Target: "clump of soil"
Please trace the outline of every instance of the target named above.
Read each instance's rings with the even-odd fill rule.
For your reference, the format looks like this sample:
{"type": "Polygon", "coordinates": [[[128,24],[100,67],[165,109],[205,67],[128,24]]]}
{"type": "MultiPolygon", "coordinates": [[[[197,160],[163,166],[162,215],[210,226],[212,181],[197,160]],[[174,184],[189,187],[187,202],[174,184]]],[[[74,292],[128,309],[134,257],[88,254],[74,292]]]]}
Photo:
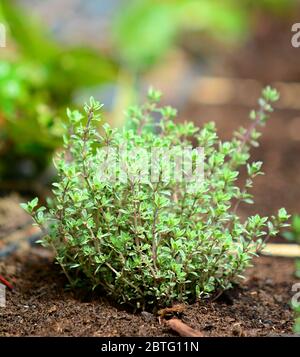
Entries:
{"type": "MultiPolygon", "coordinates": [[[[39,254],[35,251],[12,256],[0,264],[0,272],[14,284],[15,288],[13,292],[7,291],[7,308],[0,308],[0,336],[159,336],[174,336],[174,332],[164,324],[160,324],[158,318],[148,312],[142,312],[134,313],[116,306],[103,296],[77,291],[65,290],[66,281],[59,269],[45,253],[39,254]]],[[[255,266],[248,270],[246,280],[238,287],[228,292],[213,302],[204,301],[187,306],[180,317],[184,323],[208,336],[257,336],[284,335],[292,333],[293,315],[289,303],[292,294],[291,288],[295,281],[293,275],[294,265],[293,260],[280,258],[262,257],[255,261],[255,266]]]]}

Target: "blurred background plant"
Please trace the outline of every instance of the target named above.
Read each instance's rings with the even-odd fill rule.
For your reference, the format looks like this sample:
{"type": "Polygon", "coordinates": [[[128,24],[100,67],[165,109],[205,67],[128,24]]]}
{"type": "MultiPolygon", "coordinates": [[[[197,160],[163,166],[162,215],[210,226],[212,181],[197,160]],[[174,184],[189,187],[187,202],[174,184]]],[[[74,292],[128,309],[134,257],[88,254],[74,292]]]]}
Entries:
{"type": "Polygon", "coordinates": [[[158,85],[173,98],[166,99],[177,106],[186,100],[186,81],[201,73],[213,56],[229,51],[245,42],[257,24],[255,15],[260,11],[268,11],[275,16],[288,16],[296,3],[292,0],[274,0],[246,1],[229,0],[220,2],[216,0],[134,0],[130,1],[114,0],[108,3],[104,1],[46,1],[40,2],[33,0],[22,1],[2,0],[0,7],[0,22],[5,24],[8,34],[8,48],[0,52],[0,156],[0,176],[2,180],[2,188],[10,188],[17,181],[16,189],[23,186],[19,179],[33,180],[47,167],[53,151],[60,145],[63,128],[61,124],[65,117],[64,108],[82,103],[90,95],[101,96],[111,114],[111,120],[118,126],[123,124],[122,112],[130,104],[137,101],[151,80],[156,82],[156,76],[151,71],[165,62],[177,71],[178,58],[184,53],[189,54],[189,69],[183,74],[186,79],[181,86],[173,86],[173,92],[164,88],[166,84],[172,86],[174,81],[168,79],[168,73],[165,81],[160,78],[158,85]],[[75,13],[86,22],[75,21],[65,42],[63,33],[68,29],[67,8],[73,8],[75,13]],[[90,33],[85,30],[92,25],[90,33]],[[49,19],[49,24],[41,24],[49,19]],[[42,20],[38,19],[39,10],[42,20]],[[52,7],[54,15],[50,16],[52,7]]]}
{"type": "MultiPolygon", "coordinates": [[[[216,120],[225,137],[236,125],[232,108],[243,107],[243,111],[235,112],[240,118],[246,118],[249,107],[256,105],[254,101],[263,85],[276,80],[298,80],[297,63],[279,44],[283,41],[290,46],[290,20],[297,17],[297,0],[225,0],[133,0],[129,2],[124,0],[98,1],[84,0],[2,0],[0,6],[0,21],[7,27],[7,47],[0,49],[0,192],[14,191],[31,192],[30,186],[42,185],[52,180],[48,168],[53,151],[60,146],[66,107],[77,108],[92,95],[105,104],[106,116],[113,126],[124,125],[124,109],[144,96],[150,84],[165,92],[165,102],[175,106],[180,109],[179,121],[184,116],[203,117],[207,120],[216,120]],[[253,79],[257,82],[247,82],[215,80],[225,76],[229,78],[253,79]],[[228,107],[231,123],[220,122],[228,107]],[[279,38],[281,33],[287,34],[287,40],[279,38]],[[207,81],[206,76],[213,76],[214,81],[207,81]]],[[[294,97],[292,101],[288,89],[279,87],[283,100],[287,100],[285,108],[292,107],[291,102],[299,110],[297,91],[293,88],[294,97]]],[[[298,112],[292,112],[292,117],[298,117],[298,112]]],[[[297,120],[290,125],[298,126],[297,120]]],[[[292,129],[294,137],[297,130],[292,129]]]]}
{"type": "Polygon", "coordinates": [[[4,181],[10,179],[9,186],[13,186],[11,179],[32,179],[42,172],[48,164],[54,149],[60,145],[63,132],[62,122],[65,115],[65,109],[67,105],[71,105],[74,94],[79,88],[90,87],[115,80],[117,69],[116,64],[107,56],[102,55],[90,48],[78,47],[66,47],[56,42],[49,36],[40,23],[30,16],[26,15],[10,1],[2,1],[0,7],[0,21],[5,24],[8,32],[9,46],[5,51],[1,51],[0,68],[0,129],[1,141],[0,152],[1,156],[0,167],[0,176],[4,181]]]}
{"type": "MultiPolygon", "coordinates": [[[[300,215],[295,214],[294,216],[293,214],[290,230],[283,233],[284,238],[286,238],[289,242],[296,243],[300,245],[300,215]]],[[[300,278],[300,258],[298,259],[296,259],[296,270],[295,274],[297,278],[300,278]]]]}
{"type": "Polygon", "coordinates": [[[294,332],[294,333],[299,335],[300,333],[300,305],[298,304],[297,306],[293,306],[294,313],[295,315],[294,332]]]}
{"type": "Polygon", "coordinates": [[[218,57],[223,57],[246,43],[253,34],[261,21],[260,14],[266,12],[271,16],[283,19],[290,16],[296,5],[296,0],[246,0],[242,1],[236,0],[138,0],[126,1],[118,0],[119,6],[112,17],[111,25],[108,29],[111,41],[110,45],[113,53],[119,61],[121,70],[118,84],[119,90],[119,97],[116,103],[114,118],[118,117],[125,107],[129,104],[140,99],[140,92],[144,94],[148,85],[153,83],[169,97],[166,101],[180,108],[187,101],[190,82],[197,76],[210,72],[218,57]]]}
{"type": "MultiPolygon", "coordinates": [[[[290,230],[283,233],[283,235],[288,241],[292,243],[296,243],[300,245],[300,215],[295,214],[292,218],[291,227],[290,225],[290,230]]],[[[294,329],[295,333],[300,333],[300,305],[298,301],[296,304],[291,303],[294,310],[295,316],[295,322],[294,329]]],[[[296,268],[295,272],[295,276],[300,279],[300,258],[297,258],[295,262],[296,268]]]]}
{"type": "MultiPolygon", "coordinates": [[[[296,243],[300,245],[300,215],[296,214],[292,216],[292,220],[291,225],[289,230],[283,233],[284,238],[288,241],[292,243],[296,243]]],[[[294,311],[295,315],[295,319],[294,330],[295,333],[300,333],[300,305],[298,301],[297,303],[293,304],[292,302],[292,307],[294,311]]],[[[295,260],[295,276],[300,279],[300,258],[299,258],[295,260]]]]}
{"type": "Polygon", "coordinates": [[[294,306],[295,318],[294,332],[298,334],[300,334],[300,306],[298,302],[298,306],[294,306]]]}
{"type": "Polygon", "coordinates": [[[261,0],[257,1],[247,0],[243,1],[233,0],[221,1],[213,0],[134,0],[124,4],[122,9],[115,18],[113,29],[113,37],[123,63],[133,72],[139,72],[147,69],[154,64],[176,44],[190,47],[191,50],[205,55],[209,51],[222,50],[230,45],[236,45],[247,39],[255,24],[255,14],[260,10],[269,10],[274,14],[281,16],[288,15],[295,4],[295,0],[261,0]]]}

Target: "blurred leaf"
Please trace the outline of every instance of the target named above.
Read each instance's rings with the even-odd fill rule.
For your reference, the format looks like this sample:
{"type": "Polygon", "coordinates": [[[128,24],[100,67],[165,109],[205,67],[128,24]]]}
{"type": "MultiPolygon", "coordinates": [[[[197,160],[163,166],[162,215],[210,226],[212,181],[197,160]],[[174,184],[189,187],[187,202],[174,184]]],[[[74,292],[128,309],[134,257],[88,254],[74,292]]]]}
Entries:
{"type": "Polygon", "coordinates": [[[231,1],[226,1],[222,2],[214,0],[199,1],[195,0],[188,0],[180,2],[181,6],[179,7],[180,13],[180,25],[187,30],[198,30],[207,32],[213,37],[220,39],[224,42],[229,42],[235,40],[244,38],[249,25],[246,9],[238,3],[234,3],[231,1]]]}
{"type": "Polygon", "coordinates": [[[120,53],[122,58],[126,65],[137,70],[143,70],[157,61],[170,47],[175,36],[177,24],[174,2],[159,1],[142,1],[134,0],[126,3],[118,15],[114,24],[113,33],[116,47],[120,53]]]}
{"type": "Polygon", "coordinates": [[[282,234],[285,239],[291,242],[294,242],[295,241],[295,237],[293,233],[289,231],[287,231],[282,234]]]}
{"type": "Polygon", "coordinates": [[[116,64],[107,56],[102,55],[94,50],[87,48],[72,48],[61,53],[61,69],[65,76],[69,76],[73,86],[79,87],[84,86],[91,86],[99,84],[103,82],[107,82],[115,80],[118,68],[116,64]]]}
{"type": "Polygon", "coordinates": [[[57,56],[59,52],[59,48],[56,44],[50,37],[38,21],[35,21],[32,16],[26,16],[18,7],[14,6],[15,1],[9,0],[2,0],[0,6],[0,19],[5,21],[6,24],[12,37],[18,44],[20,51],[25,55],[41,61],[47,61],[57,56]]]}
{"type": "Polygon", "coordinates": [[[53,151],[60,145],[63,132],[62,123],[65,117],[65,106],[72,106],[72,100],[76,93],[83,88],[93,87],[116,80],[118,67],[108,54],[99,54],[95,49],[77,47],[69,48],[54,41],[40,23],[36,21],[13,1],[5,1],[0,3],[0,20],[8,26],[12,41],[18,51],[13,51],[13,57],[5,60],[0,60],[0,112],[1,124],[0,128],[1,144],[1,175],[5,170],[10,171],[11,167],[10,162],[14,162],[14,166],[21,165],[24,160],[30,159],[41,168],[47,164],[53,151]]]}
{"type": "Polygon", "coordinates": [[[232,43],[246,39],[253,22],[253,15],[258,8],[278,14],[277,15],[292,11],[296,4],[296,0],[247,0],[243,1],[237,0],[229,0],[223,1],[215,0],[133,0],[129,1],[123,1],[123,7],[116,17],[113,26],[113,36],[115,49],[120,55],[122,61],[134,71],[140,71],[146,69],[157,61],[174,45],[177,36],[185,32],[197,32],[199,36],[199,43],[201,43],[201,35],[205,35],[224,44],[232,43]]]}
{"type": "Polygon", "coordinates": [[[295,233],[300,236],[300,215],[293,215],[292,220],[292,228],[295,233]]]}
{"type": "Polygon", "coordinates": [[[277,15],[281,16],[291,12],[294,8],[294,7],[298,5],[298,1],[296,0],[261,0],[253,2],[252,0],[247,0],[247,2],[255,7],[258,7],[263,9],[268,10],[277,15]]]}
{"type": "Polygon", "coordinates": [[[296,265],[296,267],[295,276],[300,279],[300,259],[297,259],[295,263],[296,265]]]}

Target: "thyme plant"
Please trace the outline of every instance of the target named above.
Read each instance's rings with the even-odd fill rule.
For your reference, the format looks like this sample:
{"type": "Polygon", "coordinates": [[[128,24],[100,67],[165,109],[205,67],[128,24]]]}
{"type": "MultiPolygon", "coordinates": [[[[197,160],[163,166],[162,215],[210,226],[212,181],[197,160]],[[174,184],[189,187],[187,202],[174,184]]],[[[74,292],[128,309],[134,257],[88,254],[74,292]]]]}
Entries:
{"type": "Polygon", "coordinates": [[[241,277],[253,258],[262,248],[266,240],[276,235],[281,227],[285,226],[288,216],[285,209],[280,209],[277,215],[269,218],[253,215],[242,221],[237,212],[240,202],[253,203],[250,191],[255,177],[261,174],[262,162],[250,162],[250,148],[257,145],[261,134],[257,129],[266,123],[272,110],[272,105],[279,97],[277,91],[268,87],[263,90],[258,110],[250,112],[251,123],[248,129],[242,128],[234,133],[231,141],[221,141],[217,135],[215,124],[211,122],[198,129],[192,122],[175,123],[176,110],[170,107],[161,107],[159,103],[161,94],[153,89],[149,90],[147,103],[138,107],[132,107],[126,112],[132,128],[120,130],[114,129],[105,123],[100,132],[96,129],[100,120],[101,105],[92,98],[84,108],[85,114],[75,111],[67,111],[70,124],[69,134],[64,137],[64,150],[59,153],[54,161],[59,179],[53,186],[54,198],[48,208],[39,207],[37,198],[23,206],[45,233],[42,243],[53,248],[59,263],[71,284],[86,282],[94,288],[99,286],[116,301],[142,308],[149,306],[163,306],[178,301],[185,302],[207,297],[229,288],[241,277]],[[150,149],[154,147],[168,150],[175,146],[181,148],[195,146],[204,148],[204,181],[194,189],[189,189],[190,183],[172,178],[164,181],[162,168],[156,181],[137,179],[140,168],[134,167],[137,156],[131,159],[132,170],[128,180],[102,180],[98,170],[109,156],[101,154],[101,148],[123,146],[150,149]],[[244,165],[247,170],[248,176],[242,189],[236,183],[240,169],[244,165]]]}

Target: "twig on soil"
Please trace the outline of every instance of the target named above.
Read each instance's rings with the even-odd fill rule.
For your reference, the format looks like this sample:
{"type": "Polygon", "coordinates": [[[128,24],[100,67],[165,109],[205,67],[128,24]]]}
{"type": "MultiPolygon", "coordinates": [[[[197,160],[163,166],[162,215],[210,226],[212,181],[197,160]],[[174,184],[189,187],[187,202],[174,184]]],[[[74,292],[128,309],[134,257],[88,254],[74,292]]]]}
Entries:
{"type": "Polygon", "coordinates": [[[8,289],[12,291],[13,290],[13,286],[1,275],[0,276],[0,282],[5,285],[8,289]]]}
{"type": "Polygon", "coordinates": [[[173,315],[182,313],[185,309],[187,307],[183,304],[178,304],[171,307],[162,309],[158,311],[158,316],[159,314],[160,319],[162,319],[166,316],[169,315],[173,315]]]}
{"type": "Polygon", "coordinates": [[[192,328],[184,323],[180,320],[176,318],[173,318],[169,320],[165,320],[165,324],[169,327],[174,331],[178,333],[180,336],[185,337],[204,337],[204,334],[201,332],[192,328]]]}

